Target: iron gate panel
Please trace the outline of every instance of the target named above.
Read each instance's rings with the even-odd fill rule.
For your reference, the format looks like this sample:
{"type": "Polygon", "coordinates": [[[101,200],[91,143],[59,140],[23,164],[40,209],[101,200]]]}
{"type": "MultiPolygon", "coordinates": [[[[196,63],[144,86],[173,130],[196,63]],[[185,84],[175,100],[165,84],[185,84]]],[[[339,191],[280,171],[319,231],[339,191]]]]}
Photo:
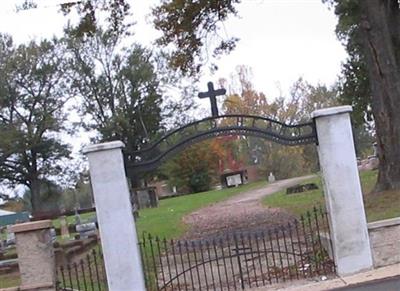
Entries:
{"type": "Polygon", "coordinates": [[[140,246],[148,290],[236,290],[262,286],[297,279],[314,277],[320,275],[334,274],[334,265],[328,254],[330,247],[329,243],[324,243],[326,238],[321,233],[329,234],[326,211],[314,208],[314,210],[289,223],[273,229],[262,231],[229,234],[210,240],[184,241],[178,241],[162,239],[150,235],[143,237],[140,246]]]}

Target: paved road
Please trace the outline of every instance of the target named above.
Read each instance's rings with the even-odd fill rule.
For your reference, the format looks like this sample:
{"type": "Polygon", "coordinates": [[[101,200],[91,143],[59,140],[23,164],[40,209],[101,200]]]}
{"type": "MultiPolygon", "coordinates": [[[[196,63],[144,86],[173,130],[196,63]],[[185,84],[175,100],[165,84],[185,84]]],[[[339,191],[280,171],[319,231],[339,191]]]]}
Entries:
{"type": "Polygon", "coordinates": [[[400,289],[400,276],[397,276],[397,277],[379,280],[380,281],[375,281],[368,283],[357,285],[352,287],[352,286],[334,289],[330,290],[333,291],[399,291],[400,289]]]}

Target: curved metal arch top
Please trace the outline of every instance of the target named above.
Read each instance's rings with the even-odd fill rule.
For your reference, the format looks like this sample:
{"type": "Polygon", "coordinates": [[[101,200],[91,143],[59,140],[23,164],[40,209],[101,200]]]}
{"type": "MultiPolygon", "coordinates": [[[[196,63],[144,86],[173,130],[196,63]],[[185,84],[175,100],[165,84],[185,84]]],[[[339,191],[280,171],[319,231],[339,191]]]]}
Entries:
{"type": "Polygon", "coordinates": [[[191,123],[172,131],[168,133],[146,148],[136,151],[129,152],[129,150],[125,151],[126,166],[128,175],[139,172],[149,171],[158,167],[163,161],[189,146],[200,141],[219,136],[236,135],[254,136],[266,139],[284,145],[294,146],[313,143],[317,143],[317,137],[315,127],[312,121],[295,125],[290,125],[265,117],[249,115],[224,115],[210,117],[191,123]]]}

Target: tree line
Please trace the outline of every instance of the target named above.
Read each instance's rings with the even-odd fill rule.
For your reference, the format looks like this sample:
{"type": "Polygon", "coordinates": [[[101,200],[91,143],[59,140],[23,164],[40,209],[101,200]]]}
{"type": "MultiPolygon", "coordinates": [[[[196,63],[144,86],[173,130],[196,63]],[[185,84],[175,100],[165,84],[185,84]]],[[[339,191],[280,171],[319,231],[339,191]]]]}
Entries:
{"type": "MultiPolygon", "coordinates": [[[[244,169],[248,166],[255,166],[262,177],[266,178],[271,171],[278,179],[282,179],[314,173],[319,170],[318,158],[315,145],[285,146],[256,137],[248,136],[230,136],[214,138],[189,147],[179,155],[164,164],[161,172],[168,181],[171,187],[175,186],[182,192],[197,192],[209,190],[214,185],[220,183],[219,174],[225,170],[235,171],[244,169]]],[[[227,95],[222,105],[222,114],[242,114],[267,117],[291,125],[308,122],[313,111],[318,109],[340,105],[340,88],[339,84],[328,87],[323,84],[312,85],[300,77],[293,85],[287,95],[272,98],[266,93],[257,91],[252,83],[253,75],[250,67],[243,65],[237,67],[229,78],[220,80],[219,85],[227,89],[227,95]]],[[[364,158],[373,154],[373,147],[374,137],[372,132],[366,127],[355,124],[353,128],[357,157],[364,158]]]]}
{"type": "MultiPolygon", "coordinates": [[[[72,177],[72,181],[79,180],[77,172],[66,167],[71,158],[71,146],[63,141],[63,136],[77,132],[77,128],[97,129],[96,141],[122,140],[131,150],[142,148],[154,137],[162,134],[173,125],[184,123],[191,118],[184,112],[193,107],[192,98],[177,101],[166,97],[165,85],[177,86],[184,75],[195,81],[205,65],[215,70],[215,65],[204,57],[205,51],[214,44],[213,57],[232,51],[238,39],[215,38],[222,22],[230,15],[241,13],[235,9],[238,1],[187,1],[165,0],[153,9],[154,25],[162,34],[155,46],[166,50],[150,50],[133,42],[124,45],[127,39],[131,39],[131,28],[134,17],[126,0],[86,1],[61,3],[63,14],[76,9],[81,16],[77,25],[67,27],[62,38],[16,45],[9,35],[0,34],[0,172],[1,182],[10,186],[25,185],[29,191],[29,200],[34,211],[41,203],[42,185],[53,185],[63,181],[65,185],[72,183],[59,177],[72,177]],[[68,107],[78,113],[80,121],[75,125],[68,122],[68,107]],[[106,25],[101,25],[98,17],[99,11],[106,12],[106,25]]],[[[349,53],[336,89],[322,85],[312,86],[301,80],[295,83],[289,97],[268,101],[264,93],[255,91],[245,67],[238,68],[237,80],[222,81],[226,87],[231,87],[223,108],[226,113],[236,112],[267,115],[288,123],[293,123],[303,119],[314,109],[337,104],[352,104],[355,109],[354,115],[355,135],[359,153],[366,149],[361,144],[371,141],[371,124],[375,125],[380,163],[377,190],[398,189],[400,178],[400,149],[400,122],[397,112],[399,97],[399,8],[396,0],[346,1],[326,1],[339,17],[337,34],[349,53]]],[[[276,146],[251,138],[243,138],[231,145],[242,160],[263,162],[284,177],[295,171],[301,172],[306,167],[315,168],[313,150],[308,148],[280,151],[276,146]],[[283,164],[289,160],[296,160],[296,166],[283,164]]],[[[210,181],[201,171],[191,169],[192,176],[181,183],[193,189],[193,181],[210,181]]],[[[219,145],[211,142],[207,145],[223,158],[225,150],[219,145]]],[[[25,1],[21,9],[33,9],[35,1],[25,1]]],[[[183,169],[175,158],[168,167],[183,169]]],[[[210,164],[198,163],[203,168],[214,168],[210,164]]]]}
{"type": "MultiPolygon", "coordinates": [[[[127,39],[129,32],[127,28],[116,30],[99,28],[91,35],[77,35],[76,28],[67,27],[63,38],[28,42],[30,43],[15,45],[10,35],[0,34],[0,173],[1,183],[11,188],[21,184],[26,188],[25,197],[33,212],[43,210],[55,203],[51,193],[61,196],[64,189],[82,185],[81,173],[79,167],[74,169],[71,163],[71,145],[66,142],[64,137],[79,134],[79,129],[95,130],[97,134],[92,141],[122,140],[130,150],[138,150],[153,137],[166,129],[166,120],[170,120],[177,111],[184,110],[189,105],[167,97],[162,87],[177,79],[173,72],[167,73],[161,57],[136,43],[130,43],[128,48],[121,43],[127,39]],[[78,115],[78,122],[71,122],[71,115],[78,115]]],[[[185,114],[181,114],[177,120],[184,118],[185,114]]]]}
{"type": "MultiPolygon", "coordinates": [[[[336,30],[337,37],[344,45],[348,53],[348,58],[344,64],[340,80],[341,84],[340,97],[343,103],[353,105],[355,112],[355,122],[360,126],[369,126],[373,122],[376,134],[377,152],[380,161],[378,179],[375,190],[379,191],[384,190],[400,189],[400,116],[397,111],[400,106],[400,8],[398,0],[349,0],[345,1],[337,0],[322,0],[329,8],[333,9],[338,18],[336,30]]],[[[157,40],[159,44],[166,46],[173,42],[175,46],[171,55],[170,61],[172,65],[191,75],[196,75],[200,68],[210,64],[201,57],[204,50],[211,50],[210,44],[214,44],[214,57],[233,50],[238,40],[234,38],[218,41],[212,40],[222,28],[222,23],[231,15],[241,14],[237,9],[238,0],[193,1],[165,0],[153,10],[155,26],[163,32],[162,36],[157,40]],[[195,21],[191,21],[195,15],[195,21]]]]}

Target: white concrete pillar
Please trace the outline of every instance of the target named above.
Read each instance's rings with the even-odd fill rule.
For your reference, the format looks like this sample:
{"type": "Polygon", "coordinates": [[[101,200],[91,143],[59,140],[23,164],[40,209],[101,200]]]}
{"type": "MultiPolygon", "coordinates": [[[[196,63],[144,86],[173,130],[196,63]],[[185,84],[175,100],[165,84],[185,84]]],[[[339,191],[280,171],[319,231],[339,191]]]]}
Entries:
{"type": "Polygon", "coordinates": [[[84,149],[84,153],[88,156],[90,169],[90,174],[96,208],[97,219],[99,224],[99,228],[109,290],[112,291],[131,290],[140,291],[145,290],[145,287],[137,236],[130,200],[129,190],[124,167],[124,162],[122,153],[123,143],[119,141],[113,141],[113,142],[91,145],[84,149]]]}
{"type": "Polygon", "coordinates": [[[318,152],[320,165],[324,180],[325,196],[329,218],[334,257],[337,267],[337,271],[340,276],[356,273],[369,269],[373,266],[366,219],[360,182],[357,165],[350,118],[351,106],[341,106],[313,111],[312,116],[315,120],[319,145],[318,146],[318,152]]]}

